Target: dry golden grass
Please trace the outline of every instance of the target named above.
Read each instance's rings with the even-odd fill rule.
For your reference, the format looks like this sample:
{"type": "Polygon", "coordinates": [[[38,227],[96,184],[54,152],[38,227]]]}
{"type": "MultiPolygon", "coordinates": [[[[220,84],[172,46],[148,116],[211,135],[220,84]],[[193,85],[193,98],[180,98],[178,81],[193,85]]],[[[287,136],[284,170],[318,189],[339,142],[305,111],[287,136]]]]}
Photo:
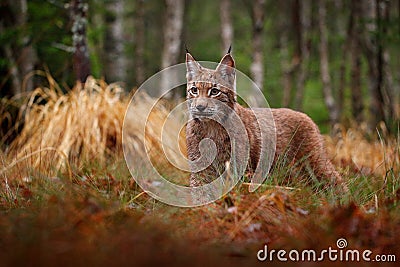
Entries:
{"type": "Polygon", "coordinates": [[[15,158],[19,159],[27,155],[31,155],[32,167],[39,167],[41,162],[51,159],[54,166],[59,167],[65,164],[66,160],[71,163],[77,164],[95,159],[103,161],[107,155],[114,153],[120,149],[123,118],[127,103],[119,86],[115,84],[108,85],[90,78],[84,85],[79,84],[65,95],[55,84],[53,80],[48,88],[37,88],[22,107],[23,127],[21,132],[11,145],[11,151],[15,154],[15,158]]]}
{"type": "MultiPolygon", "coordinates": [[[[12,167],[23,161],[27,161],[31,167],[41,170],[51,168],[50,172],[66,166],[73,165],[79,168],[82,164],[95,161],[105,163],[107,157],[122,156],[122,130],[125,114],[130,98],[118,84],[107,84],[103,81],[94,79],[90,76],[84,85],[78,83],[72,90],[65,94],[52,78],[48,75],[49,87],[38,88],[34,90],[22,107],[20,113],[23,129],[11,145],[8,153],[13,160],[4,167],[3,171],[12,167]]],[[[151,108],[151,98],[143,94],[141,101],[137,101],[132,109],[135,113],[129,114],[125,125],[128,141],[134,144],[130,146],[137,149],[133,152],[141,157],[146,157],[145,151],[135,144],[145,139],[149,154],[158,167],[170,166],[167,159],[161,156],[163,149],[161,139],[162,130],[166,141],[176,138],[176,132],[180,132],[179,125],[173,123],[163,128],[162,127],[169,112],[161,104],[151,108]],[[141,132],[142,125],[135,123],[141,121],[146,122],[146,132],[141,132]],[[146,111],[152,109],[149,119],[145,118],[146,111]],[[134,119],[128,117],[134,115],[134,119]]],[[[184,136],[181,131],[179,141],[180,148],[185,147],[184,136]]],[[[174,158],[180,159],[172,149],[165,147],[174,158]]]]}
{"type": "Polygon", "coordinates": [[[368,141],[366,137],[366,126],[362,125],[358,128],[345,129],[344,127],[340,127],[337,135],[333,137],[326,136],[326,142],[328,151],[332,156],[336,164],[346,168],[350,167],[353,171],[360,172],[364,175],[375,175],[383,177],[389,169],[396,173],[400,172],[400,140],[397,138],[389,135],[385,126],[382,122],[377,129],[377,138],[368,141]]]}
{"type": "Polygon", "coordinates": [[[185,183],[184,179],[188,175],[171,165],[171,161],[181,166],[187,165],[186,154],[186,145],[184,126],[179,123],[180,120],[172,114],[168,108],[166,108],[162,101],[156,101],[144,93],[135,96],[135,100],[131,105],[126,114],[124,129],[124,141],[128,144],[125,148],[129,147],[136,149],[133,153],[139,157],[144,158],[149,157],[153,166],[166,177],[172,178],[174,182],[185,183]],[[140,145],[140,140],[145,140],[145,148],[140,145]]]}

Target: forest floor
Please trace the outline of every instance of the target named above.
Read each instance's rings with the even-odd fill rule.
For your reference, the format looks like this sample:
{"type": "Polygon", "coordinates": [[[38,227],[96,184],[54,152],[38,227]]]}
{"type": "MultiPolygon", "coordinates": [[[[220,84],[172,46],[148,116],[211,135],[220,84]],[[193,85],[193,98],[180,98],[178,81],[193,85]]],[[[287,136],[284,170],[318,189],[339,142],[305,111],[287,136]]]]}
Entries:
{"type": "MultiPolygon", "coordinates": [[[[369,138],[360,130],[339,129],[335,138],[326,137],[327,148],[349,188],[349,192],[339,191],[304,177],[300,178],[289,168],[276,168],[262,187],[254,193],[248,192],[248,184],[240,183],[224,198],[206,206],[194,208],[178,208],[161,203],[142,191],[132,178],[126,165],[121,150],[110,150],[118,141],[118,137],[101,139],[107,152],[102,157],[98,151],[90,151],[86,142],[74,147],[78,139],[89,138],[83,130],[67,130],[68,123],[61,124],[58,120],[73,121],[73,117],[66,118],[61,116],[64,108],[73,116],[71,108],[78,99],[82,109],[91,110],[90,116],[100,116],[104,123],[111,121],[104,116],[112,116],[110,106],[98,104],[105,99],[114,99],[113,90],[105,92],[100,90],[94,95],[67,96],[43,89],[40,95],[47,103],[38,105],[36,111],[31,103],[24,123],[31,128],[22,131],[16,142],[0,152],[0,266],[119,266],[123,265],[214,266],[244,266],[268,264],[269,258],[262,262],[257,259],[257,254],[267,246],[268,251],[286,250],[286,259],[290,251],[315,250],[318,254],[330,248],[345,254],[347,250],[372,251],[370,263],[360,259],[361,266],[376,266],[379,255],[393,261],[392,255],[400,260],[400,211],[400,139],[386,134],[383,126],[379,132],[379,138],[369,138]],[[44,144],[37,141],[36,131],[53,150],[46,150],[44,144]],[[73,142],[61,142],[63,134],[75,138],[73,142]],[[60,159],[70,158],[61,168],[60,159]],[[93,109],[100,106],[105,106],[103,111],[93,109]],[[59,144],[51,143],[52,139],[58,140],[59,144]],[[85,107],[85,96],[90,100],[85,107]],[[47,129],[56,136],[46,134],[47,129]],[[103,100],[95,101],[100,94],[103,100]],[[66,143],[70,145],[69,150],[65,149],[66,143]],[[77,146],[80,153],[73,152],[77,146]],[[41,112],[51,114],[46,117],[41,112]]],[[[326,256],[323,262],[325,266],[353,266],[355,261],[331,260],[326,256]]],[[[313,266],[313,260],[288,261],[294,265],[313,266]]],[[[118,108],[118,102],[108,101],[113,110],[124,110],[118,108]]],[[[77,110],[77,118],[87,123],[82,111],[77,110]]],[[[110,135],[121,134],[109,126],[110,135]]],[[[274,265],[280,263],[276,255],[272,253],[274,265]]],[[[388,266],[397,266],[395,262],[389,262],[388,266]]]]}

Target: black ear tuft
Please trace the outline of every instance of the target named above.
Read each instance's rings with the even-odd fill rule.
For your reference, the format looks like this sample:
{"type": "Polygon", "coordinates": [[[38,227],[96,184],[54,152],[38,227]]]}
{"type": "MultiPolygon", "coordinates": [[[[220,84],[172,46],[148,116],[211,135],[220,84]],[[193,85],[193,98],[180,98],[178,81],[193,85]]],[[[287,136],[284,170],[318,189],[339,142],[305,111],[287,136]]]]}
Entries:
{"type": "Polygon", "coordinates": [[[187,47],[186,43],[185,41],[184,45],[186,53],[190,53],[187,47]]]}
{"type": "Polygon", "coordinates": [[[231,52],[232,46],[231,44],[228,50],[227,54],[230,54],[231,52]]]}

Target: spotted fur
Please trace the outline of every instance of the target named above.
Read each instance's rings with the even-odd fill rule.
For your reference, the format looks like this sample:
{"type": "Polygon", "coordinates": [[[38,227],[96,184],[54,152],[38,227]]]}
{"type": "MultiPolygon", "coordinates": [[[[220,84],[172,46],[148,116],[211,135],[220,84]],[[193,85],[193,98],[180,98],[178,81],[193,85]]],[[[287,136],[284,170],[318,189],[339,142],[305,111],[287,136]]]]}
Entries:
{"type": "Polygon", "coordinates": [[[306,114],[289,109],[282,108],[278,109],[250,109],[242,107],[236,100],[235,65],[233,58],[229,53],[224,56],[215,70],[202,67],[188,52],[186,56],[187,76],[187,96],[189,113],[191,118],[187,126],[187,144],[189,160],[194,161],[200,158],[199,144],[203,138],[210,138],[216,144],[217,156],[213,163],[206,169],[191,174],[190,186],[199,186],[208,183],[218,177],[224,171],[225,163],[231,158],[231,141],[225,129],[217,122],[213,120],[213,116],[229,116],[233,111],[240,117],[246,129],[250,144],[250,154],[247,168],[250,173],[255,171],[260,158],[261,144],[261,131],[271,137],[276,136],[276,151],[274,157],[274,164],[276,164],[279,158],[284,158],[287,163],[295,163],[306,159],[307,164],[319,179],[327,179],[334,184],[343,184],[341,177],[328,158],[323,145],[323,139],[316,125],[306,114]],[[256,121],[255,113],[259,119],[260,124],[256,121]]]}

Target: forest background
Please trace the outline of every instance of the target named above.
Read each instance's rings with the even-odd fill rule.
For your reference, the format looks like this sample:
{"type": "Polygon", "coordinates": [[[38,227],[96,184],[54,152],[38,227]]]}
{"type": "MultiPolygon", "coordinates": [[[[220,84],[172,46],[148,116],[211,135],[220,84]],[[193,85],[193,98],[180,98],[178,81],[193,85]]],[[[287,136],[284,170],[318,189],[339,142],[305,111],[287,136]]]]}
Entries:
{"type": "Polygon", "coordinates": [[[272,107],[288,107],[307,112],[326,133],[329,125],[341,122],[347,125],[352,123],[368,125],[368,130],[373,130],[382,120],[391,131],[396,131],[399,119],[400,75],[399,49],[400,45],[400,1],[314,1],[310,0],[264,1],[231,0],[213,1],[178,0],[154,1],[99,0],[83,1],[30,0],[8,1],[2,0],[0,8],[0,44],[0,95],[9,97],[32,90],[45,82],[38,76],[32,75],[35,70],[48,70],[56,81],[71,89],[76,79],[85,79],[89,74],[107,81],[123,83],[126,91],[136,88],[146,79],[165,67],[184,62],[185,44],[197,59],[217,62],[231,44],[238,69],[251,77],[263,91],[272,107]]]}

